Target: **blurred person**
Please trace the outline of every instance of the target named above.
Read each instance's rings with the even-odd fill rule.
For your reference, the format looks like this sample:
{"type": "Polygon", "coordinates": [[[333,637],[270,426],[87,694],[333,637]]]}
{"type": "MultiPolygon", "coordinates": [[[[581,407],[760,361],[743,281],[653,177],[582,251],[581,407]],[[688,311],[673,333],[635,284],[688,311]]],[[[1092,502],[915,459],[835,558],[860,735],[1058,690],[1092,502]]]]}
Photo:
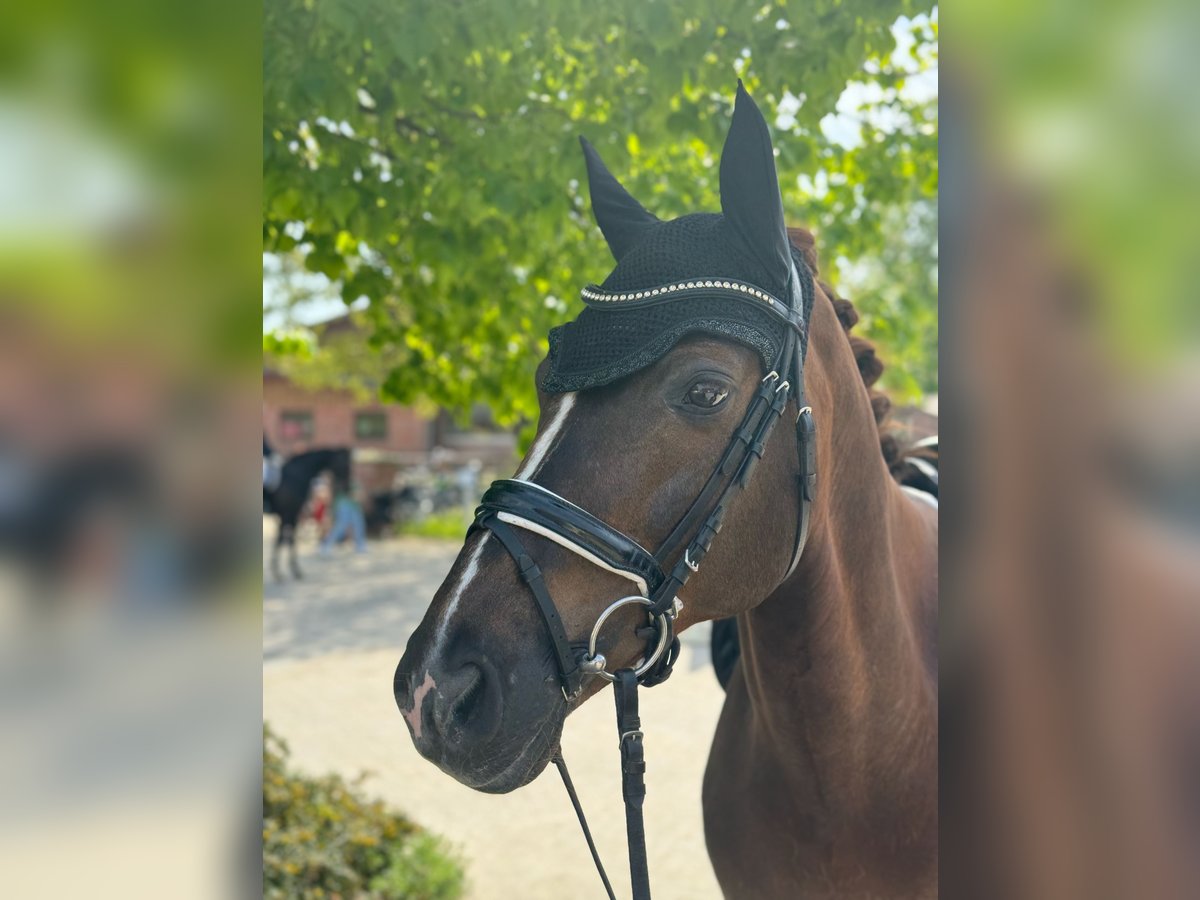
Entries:
{"type": "Polygon", "coordinates": [[[467,464],[459,467],[456,473],[456,480],[460,492],[464,529],[469,526],[473,517],[474,505],[480,495],[479,487],[482,464],[479,459],[471,459],[467,464]]]}
{"type": "Polygon", "coordinates": [[[320,547],[320,553],[324,556],[329,554],[332,547],[340,543],[349,534],[353,536],[356,552],[361,554],[367,552],[365,536],[366,527],[364,514],[359,498],[361,491],[359,484],[353,481],[347,476],[338,476],[334,478],[333,494],[333,525],[322,541],[320,547]]]}
{"type": "Polygon", "coordinates": [[[319,541],[323,540],[332,527],[328,517],[331,495],[330,487],[323,481],[319,481],[314,487],[311,503],[309,509],[309,514],[316,528],[319,541]]]}
{"type": "Polygon", "coordinates": [[[282,476],[282,456],[273,450],[264,432],[263,439],[263,481],[264,495],[278,489],[282,476]]]}

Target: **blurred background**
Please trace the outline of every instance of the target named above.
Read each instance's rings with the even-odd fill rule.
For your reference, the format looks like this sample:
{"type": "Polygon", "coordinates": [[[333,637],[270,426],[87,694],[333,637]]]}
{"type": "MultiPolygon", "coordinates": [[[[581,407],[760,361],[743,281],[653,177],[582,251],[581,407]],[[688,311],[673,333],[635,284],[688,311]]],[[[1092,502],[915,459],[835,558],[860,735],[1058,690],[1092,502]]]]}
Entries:
{"type": "MultiPolygon", "coordinates": [[[[0,870],[9,896],[228,896],[262,891],[260,838],[278,896],[291,896],[310,859],[306,834],[331,808],[354,825],[363,867],[387,896],[481,892],[480,866],[507,864],[437,839],[369,801],[380,794],[425,825],[437,796],[396,762],[402,731],[373,661],[394,655],[448,565],[465,495],[513,462],[537,417],[531,378],[549,328],[577,312],[576,290],[607,270],[607,252],[591,222],[575,135],[587,134],[631,191],[662,217],[716,206],[716,160],[739,76],[772,121],[788,212],[816,232],[824,273],[864,316],[858,330],[876,342],[896,407],[943,414],[948,449],[942,668],[943,865],[947,897],[1193,897],[1200,894],[1200,321],[1196,282],[1200,199],[1199,13],[1182,1],[961,4],[942,71],[936,6],[907,3],[380,3],[375,0],[190,4],[115,1],[100,7],[56,2],[7,9],[0,37],[0,763],[0,870]],[[364,521],[381,493],[388,520],[362,558],[338,549],[322,562],[311,507],[301,526],[302,583],[267,572],[275,525],[257,496],[257,431],[279,462],[322,444],[350,447],[364,521]],[[270,734],[260,799],[260,704],[291,750],[270,734]],[[381,861],[371,841],[403,845],[404,862],[381,861]],[[254,295],[262,290],[262,331],[253,331],[254,295]],[[378,781],[345,787],[370,767],[378,781]]],[[[709,864],[699,853],[654,863],[682,880],[709,864]]]]}
{"type": "Polygon", "coordinates": [[[942,134],[942,414],[948,454],[942,563],[941,672],[942,870],[945,890],[971,897],[1191,897],[1200,892],[1200,347],[1200,297],[1196,289],[1200,150],[1196,6],[1167,1],[1143,3],[964,4],[959,11],[941,82],[942,134]]]}
{"type": "Polygon", "coordinates": [[[6,4],[0,33],[0,685],[0,892],[8,896],[229,896],[257,883],[257,864],[245,850],[258,832],[260,587],[257,563],[257,433],[260,352],[256,326],[259,277],[261,14],[251,3],[180,4],[120,0],[106,4],[6,4]]]}

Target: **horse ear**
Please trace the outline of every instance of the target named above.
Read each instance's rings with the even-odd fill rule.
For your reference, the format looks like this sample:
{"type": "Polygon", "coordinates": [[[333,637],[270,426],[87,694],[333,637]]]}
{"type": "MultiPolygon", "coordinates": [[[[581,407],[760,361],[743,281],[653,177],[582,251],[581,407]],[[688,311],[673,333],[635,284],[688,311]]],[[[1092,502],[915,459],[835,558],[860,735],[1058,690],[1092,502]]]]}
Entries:
{"type": "Polygon", "coordinates": [[[658,223],[658,219],[633,198],[608,170],[595,149],[584,137],[579,136],[585,159],[594,216],[617,262],[640,238],[648,226],[658,223]]]}
{"type": "Polygon", "coordinates": [[[791,269],[791,258],[782,202],[769,130],[763,116],[739,79],[732,122],[723,148],[719,171],[722,211],[728,226],[727,233],[748,257],[757,261],[783,286],[787,283],[791,269]]]}

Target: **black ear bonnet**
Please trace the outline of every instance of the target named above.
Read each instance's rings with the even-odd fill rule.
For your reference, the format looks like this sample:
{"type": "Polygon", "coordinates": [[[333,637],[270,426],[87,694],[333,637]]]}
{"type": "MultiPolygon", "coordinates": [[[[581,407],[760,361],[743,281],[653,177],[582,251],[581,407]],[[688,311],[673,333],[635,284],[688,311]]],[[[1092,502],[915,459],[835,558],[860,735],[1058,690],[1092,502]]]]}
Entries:
{"type": "Polygon", "coordinates": [[[688,215],[662,222],[643,208],[610,174],[591,145],[583,140],[594,214],[618,264],[600,285],[588,285],[581,293],[586,309],[574,320],[549,332],[550,364],[540,387],[549,392],[569,392],[607,385],[659,360],[687,333],[707,333],[739,341],[759,352],[766,370],[779,355],[789,329],[799,329],[802,349],[807,344],[806,326],[814,297],[813,278],[802,256],[788,241],[769,133],[759,110],[739,82],[733,120],[722,155],[720,170],[722,213],[688,215]]]}

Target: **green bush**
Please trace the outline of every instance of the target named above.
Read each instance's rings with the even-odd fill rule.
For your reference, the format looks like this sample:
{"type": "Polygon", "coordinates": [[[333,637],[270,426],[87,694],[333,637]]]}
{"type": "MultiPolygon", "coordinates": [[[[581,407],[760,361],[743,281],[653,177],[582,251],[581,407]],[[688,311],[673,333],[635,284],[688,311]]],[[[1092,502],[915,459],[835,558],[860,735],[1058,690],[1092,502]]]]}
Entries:
{"type": "Polygon", "coordinates": [[[466,534],[467,524],[462,507],[452,507],[417,519],[404,522],[399,525],[399,533],[403,535],[442,539],[461,542],[466,534]]]}
{"type": "Polygon", "coordinates": [[[288,746],[264,724],[263,791],[263,897],[345,900],[352,898],[410,898],[414,900],[457,900],[464,891],[464,875],[460,862],[442,842],[381,802],[368,800],[359,789],[365,775],[350,784],[335,774],[312,779],[295,774],[287,769],[288,746]]]}

